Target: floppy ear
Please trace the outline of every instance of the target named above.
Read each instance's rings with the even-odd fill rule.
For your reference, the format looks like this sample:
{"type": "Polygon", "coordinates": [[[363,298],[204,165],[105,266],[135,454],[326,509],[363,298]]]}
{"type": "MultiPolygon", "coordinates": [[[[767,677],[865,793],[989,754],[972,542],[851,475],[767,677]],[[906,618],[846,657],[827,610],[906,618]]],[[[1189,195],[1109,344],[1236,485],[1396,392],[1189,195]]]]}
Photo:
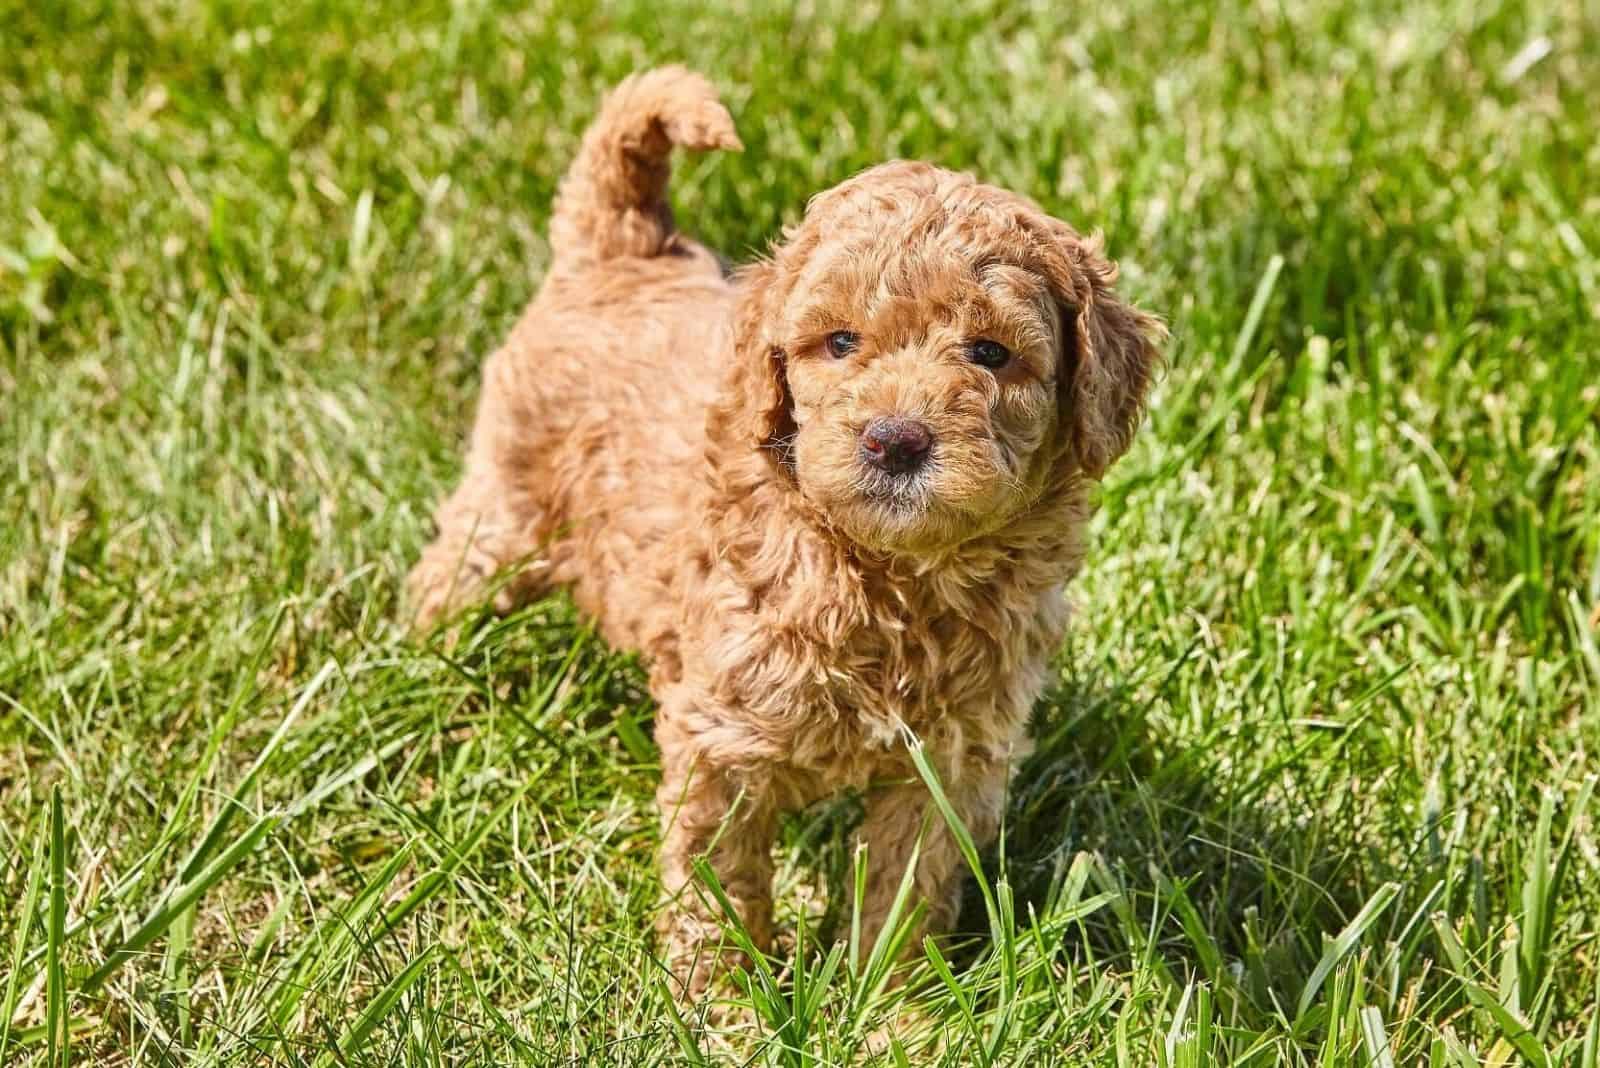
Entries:
{"type": "Polygon", "coordinates": [[[1142,417],[1149,388],[1162,363],[1159,346],[1168,334],[1161,320],[1121,300],[1112,289],[1118,275],[1117,266],[1102,254],[1098,237],[1083,238],[1060,222],[1051,227],[1056,239],[1047,267],[1061,309],[1064,355],[1062,397],[1071,448],[1082,470],[1096,480],[1126,451],[1142,417]]]}
{"type": "Polygon", "coordinates": [[[734,319],[732,335],[733,363],[711,416],[709,434],[726,456],[746,455],[751,449],[758,450],[787,484],[794,480],[790,451],[796,430],[786,375],[786,353],[770,328],[779,303],[776,265],[762,261],[742,271],[738,282],[743,292],[734,319]]]}

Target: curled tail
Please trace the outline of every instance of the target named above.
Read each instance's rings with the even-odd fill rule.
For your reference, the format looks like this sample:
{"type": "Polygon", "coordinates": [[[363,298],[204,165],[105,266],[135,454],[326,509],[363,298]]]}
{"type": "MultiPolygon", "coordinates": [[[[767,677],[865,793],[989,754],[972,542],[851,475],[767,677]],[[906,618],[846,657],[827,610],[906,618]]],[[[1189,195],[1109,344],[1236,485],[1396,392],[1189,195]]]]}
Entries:
{"type": "Polygon", "coordinates": [[[557,262],[590,262],[624,256],[647,257],[662,253],[675,230],[666,190],[670,172],[669,155],[674,144],[697,151],[742,148],[732,120],[707,78],[680,66],[669,66],[629,76],[608,95],[598,116],[584,136],[580,152],[558,188],[551,225],[551,239],[557,262]]]}

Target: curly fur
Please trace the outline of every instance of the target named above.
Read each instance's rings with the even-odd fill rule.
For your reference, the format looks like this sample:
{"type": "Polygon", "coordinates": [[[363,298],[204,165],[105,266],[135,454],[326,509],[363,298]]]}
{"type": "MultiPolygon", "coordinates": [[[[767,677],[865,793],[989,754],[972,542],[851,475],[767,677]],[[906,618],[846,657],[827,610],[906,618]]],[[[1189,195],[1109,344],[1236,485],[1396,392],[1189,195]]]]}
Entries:
{"type": "Polygon", "coordinates": [[[494,601],[503,611],[554,585],[565,585],[613,644],[643,651],[659,706],[664,951],[691,996],[714,974],[717,923],[689,884],[691,860],[704,853],[758,943],[770,938],[771,844],[777,816],[847,787],[865,792],[869,874],[864,937],[876,937],[920,833],[915,885],[932,931],[955,919],[960,857],[907,756],[906,731],[921,738],[958,812],[980,844],[997,832],[1009,769],[1027,748],[1025,722],[1067,618],[1063,587],[1080,567],[1091,485],[1130,444],[1158,358],[1161,323],[1115,296],[1116,271],[1098,245],[1021,197],[921,162],[888,162],[819,195],[768,258],[726,278],[713,254],[675,230],[665,196],[670,148],[739,148],[732,121],[703,77],[677,67],[632,76],[609,96],[560,189],[551,228],[555,259],[543,290],[489,361],[462,484],[437,510],[438,535],[410,576],[421,625],[482,594],[491,575],[517,565],[494,601]],[[890,478],[861,461],[859,438],[866,421],[882,414],[919,418],[935,435],[930,462],[912,478],[890,478]],[[1016,354],[1008,366],[991,371],[968,360],[966,345],[982,335],[1016,354]],[[847,360],[828,355],[826,335],[848,328],[862,344],[847,360]]]}

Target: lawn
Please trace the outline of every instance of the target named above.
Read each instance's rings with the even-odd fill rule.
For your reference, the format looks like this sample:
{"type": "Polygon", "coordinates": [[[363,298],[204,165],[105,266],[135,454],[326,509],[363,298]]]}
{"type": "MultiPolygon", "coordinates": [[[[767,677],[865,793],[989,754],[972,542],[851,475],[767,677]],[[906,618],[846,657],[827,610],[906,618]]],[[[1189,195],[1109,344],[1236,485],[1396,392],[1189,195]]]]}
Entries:
{"type": "Polygon", "coordinates": [[[1600,452],[1600,9],[1591,1],[1375,4],[1354,0],[1061,3],[694,5],[682,2],[0,0],[0,1064],[104,1065],[989,1064],[1046,1065],[1597,1065],[1600,1049],[1600,452]],[[673,1009],[652,952],[655,748],[639,664],[604,647],[559,597],[504,619],[471,614],[455,646],[405,636],[398,588],[458,467],[481,364],[543,275],[550,195],[604,86],[666,60],[698,66],[725,90],[747,150],[682,162],[674,191],[683,225],[738,259],[758,253],[814,192],[888,156],[915,156],[975,171],[1106,237],[1130,295],[1171,322],[1170,365],[1135,448],[1108,477],[1072,631],[1036,717],[1037,753],[1016,777],[1001,848],[983,854],[957,939],[924,953],[904,987],[876,989],[849,942],[852,800],[795,817],[779,849],[783,951],[727,1012],[673,1009]]]}

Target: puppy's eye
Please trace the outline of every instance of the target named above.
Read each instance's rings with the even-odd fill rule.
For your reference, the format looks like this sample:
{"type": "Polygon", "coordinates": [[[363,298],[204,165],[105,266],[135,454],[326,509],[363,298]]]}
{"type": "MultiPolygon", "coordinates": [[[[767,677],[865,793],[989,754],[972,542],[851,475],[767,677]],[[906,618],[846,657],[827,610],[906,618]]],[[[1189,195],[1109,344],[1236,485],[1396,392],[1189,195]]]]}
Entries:
{"type": "Polygon", "coordinates": [[[827,335],[825,343],[828,351],[835,359],[843,359],[857,351],[860,345],[860,338],[856,333],[849,331],[836,331],[827,335]]]}
{"type": "Polygon", "coordinates": [[[968,348],[968,357],[972,362],[989,369],[997,369],[1006,365],[1011,360],[1011,354],[1005,346],[988,339],[980,339],[971,343],[968,348]]]}

